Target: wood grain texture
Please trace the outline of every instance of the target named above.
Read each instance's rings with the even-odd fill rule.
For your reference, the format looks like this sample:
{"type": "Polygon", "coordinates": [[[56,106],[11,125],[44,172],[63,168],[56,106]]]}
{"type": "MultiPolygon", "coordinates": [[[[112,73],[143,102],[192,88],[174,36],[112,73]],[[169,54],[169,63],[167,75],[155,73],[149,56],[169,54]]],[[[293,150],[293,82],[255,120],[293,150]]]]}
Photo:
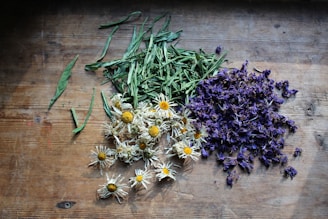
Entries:
{"type": "MultiPolygon", "coordinates": [[[[36,5],[31,1],[20,3],[14,1],[3,9],[1,14],[0,56],[0,218],[207,218],[288,218],[321,219],[328,217],[328,173],[327,169],[328,149],[328,6],[324,1],[267,1],[263,3],[255,1],[226,2],[208,1],[166,1],[162,2],[148,1],[72,1],[44,2],[36,5]],[[290,163],[300,172],[293,180],[284,180],[278,166],[266,170],[256,161],[254,170],[250,175],[242,174],[237,184],[231,189],[225,185],[225,174],[212,156],[207,160],[200,160],[191,167],[185,167],[180,170],[175,183],[154,183],[149,190],[137,194],[132,191],[121,205],[113,199],[97,201],[95,193],[99,185],[103,184],[105,179],[88,166],[90,150],[99,144],[106,144],[102,131],[102,124],[107,118],[102,106],[100,90],[113,94],[113,89],[109,84],[101,85],[103,78],[102,71],[84,72],[84,65],[95,61],[101,52],[110,30],[97,30],[99,25],[122,17],[135,10],[143,11],[143,16],[153,18],[167,10],[172,16],[170,30],[183,30],[179,43],[180,47],[197,50],[201,48],[212,53],[218,44],[228,51],[228,67],[239,67],[246,59],[251,63],[249,68],[270,69],[274,80],[289,80],[292,87],[299,90],[297,97],[283,105],[281,113],[294,120],[299,128],[295,134],[287,137],[284,151],[291,157],[295,147],[302,147],[304,152],[298,159],[291,159],[290,163]],[[63,69],[76,54],[80,56],[74,68],[66,90],[48,113],[47,108],[63,69]],[[74,125],[69,109],[75,107],[82,124],[88,109],[94,86],[97,94],[92,114],[85,128],[80,135],[74,137],[72,132],[74,125]],[[78,202],[70,209],[58,209],[55,204],[64,200],[70,200],[78,202]]],[[[141,24],[142,19],[125,25],[114,35],[105,61],[120,58],[129,42],[134,24],[141,24]]],[[[113,167],[112,171],[121,173],[128,178],[133,173],[135,166],[128,167],[119,165],[113,167]]]]}

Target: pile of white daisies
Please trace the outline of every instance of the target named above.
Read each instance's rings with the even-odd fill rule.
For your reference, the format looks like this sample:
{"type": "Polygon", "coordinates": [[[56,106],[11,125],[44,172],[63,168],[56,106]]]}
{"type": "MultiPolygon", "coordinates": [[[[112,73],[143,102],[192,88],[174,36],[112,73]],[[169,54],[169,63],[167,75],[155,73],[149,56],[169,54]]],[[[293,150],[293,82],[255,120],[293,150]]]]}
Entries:
{"type": "Polygon", "coordinates": [[[128,195],[128,190],[133,188],[137,190],[143,189],[147,189],[147,185],[154,176],[159,181],[164,179],[175,180],[175,176],[177,172],[174,167],[179,166],[172,161],[171,157],[177,157],[183,160],[183,164],[187,161],[197,161],[201,155],[200,150],[201,143],[204,142],[207,135],[205,127],[198,129],[194,126],[193,121],[190,117],[191,112],[183,107],[179,107],[164,94],[160,94],[150,102],[140,102],[135,109],[123,96],[123,94],[118,93],[111,97],[110,102],[112,116],[110,122],[105,122],[104,127],[105,138],[113,142],[113,147],[98,145],[91,152],[92,162],[88,165],[94,167],[99,170],[101,175],[106,175],[106,182],[97,191],[98,198],[105,199],[111,197],[115,197],[119,203],[128,195]],[[135,169],[135,175],[130,177],[128,183],[123,182],[125,177],[121,176],[109,175],[108,172],[111,166],[118,162],[123,162],[127,164],[132,164],[140,160],[144,162],[144,169],[135,169]],[[163,136],[167,139],[166,147],[160,147],[160,143],[163,136]]]}

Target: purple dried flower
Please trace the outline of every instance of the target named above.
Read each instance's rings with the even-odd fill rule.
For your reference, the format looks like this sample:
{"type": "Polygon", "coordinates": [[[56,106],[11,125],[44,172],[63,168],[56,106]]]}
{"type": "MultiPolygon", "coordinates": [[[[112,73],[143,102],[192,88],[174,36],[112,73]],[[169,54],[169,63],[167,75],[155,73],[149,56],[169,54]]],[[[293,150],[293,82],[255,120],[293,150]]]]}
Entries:
{"type": "Polygon", "coordinates": [[[238,164],[245,172],[246,170],[248,174],[249,173],[252,171],[253,167],[253,165],[245,160],[241,160],[243,161],[239,161],[238,164]]]}
{"type": "Polygon", "coordinates": [[[277,89],[282,91],[282,97],[287,98],[289,98],[294,95],[299,91],[295,89],[289,89],[289,83],[286,79],[285,81],[281,81],[276,83],[275,86],[277,89]]]}
{"type": "Polygon", "coordinates": [[[232,187],[233,183],[233,179],[229,174],[226,179],[226,182],[228,186],[232,187]]]}
{"type": "Polygon", "coordinates": [[[294,168],[290,166],[289,166],[284,169],[284,173],[285,177],[288,177],[286,178],[290,177],[292,180],[297,174],[297,170],[294,168]]]}
{"type": "Polygon", "coordinates": [[[248,157],[248,162],[249,162],[253,163],[254,161],[254,157],[251,153],[248,157]]]}
{"type": "Polygon", "coordinates": [[[235,181],[236,182],[239,178],[239,176],[236,171],[228,171],[228,176],[227,174],[226,182],[228,186],[232,187],[235,181]]]}
{"type": "Polygon", "coordinates": [[[215,52],[217,55],[220,55],[223,49],[220,45],[216,47],[215,52]]]}
{"type": "Polygon", "coordinates": [[[289,98],[294,95],[299,91],[294,89],[290,90],[286,89],[288,90],[283,90],[282,93],[282,97],[287,98],[289,98]]]}
{"type": "Polygon", "coordinates": [[[294,151],[293,156],[296,157],[300,156],[302,152],[302,149],[297,147],[296,147],[294,151]]]}
{"type": "Polygon", "coordinates": [[[270,166],[272,162],[270,158],[269,160],[265,155],[263,155],[259,157],[259,160],[265,165],[263,166],[269,167],[270,166]]]}
{"type": "MultiPolygon", "coordinates": [[[[201,81],[197,87],[195,95],[191,98],[187,106],[191,111],[195,117],[196,121],[199,125],[207,127],[208,135],[206,142],[203,146],[206,150],[212,151],[217,150],[217,159],[222,166],[224,171],[228,171],[238,166],[242,169],[250,173],[253,168],[254,157],[258,157],[264,166],[268,167],[275,163],[287,164],[288,158],[281,152],[284,147],[284,135],[288,129],[293,134],[297,129],[295,122],[278,113],[280,106],[284,103],[284,99],[296,94],[298,90],[290,90],[288,80],[275,83],[275,81],[269,78],[271,71],[267,70],[259,73],[247,72],[248,61],[246,60],[240,69],[222,69],[213,77],[201,81]],[[276,89],[281,91],[282,97],[276,93],[276,89]]],[[[207,151],[204,151],[205,156],[207,151]]]]}
{"type": "Polygon", "coordinates": [[[288,120],[287,119],[286,124],[288,127],[290,132],[295,133],[297,129],[297,126],[296,126],[294,121],[292,120],[288,120]]]}
{"type": "Polygon", "coordinates": [[[283,83],[281,80],[280,82],[276,82],[275,87],[279,90],[283,89],[283,83]]]}
{"type": "Polygon", "coordinates": [[[280,161],[281,161],[281,165],[286,165],[288,163],[288,159],[287,155],[282,155],[280,161]]]}
{"type": "Polygon", "coordinates": [[[222,153],[218,153],[217,156],[217,161],[219,162],[223,162],[225,159],[225,155],[222,153]]]}
{"type": "Polygon", "coordinates": [[[203,158],[207,158],[209,155],[208,151],[204,148],[201,148],[201,154],[203,158]]]}
{"type": "Polygon", "coordinates": [[[229,158],[224,160],[223,165],[224,165],[223,170],[226,171],[234,168],[238,163],[237,159],[229,157],[229,158]]]}

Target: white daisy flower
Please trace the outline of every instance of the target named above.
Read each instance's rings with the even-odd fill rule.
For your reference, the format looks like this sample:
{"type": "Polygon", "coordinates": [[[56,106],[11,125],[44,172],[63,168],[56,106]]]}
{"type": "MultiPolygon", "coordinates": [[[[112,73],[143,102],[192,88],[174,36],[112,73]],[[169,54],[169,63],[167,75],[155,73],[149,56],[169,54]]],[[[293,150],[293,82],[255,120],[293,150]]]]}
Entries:
{"type": "Polygon", "coordinates": [[[113,115],[115,116],[115,120],[117,121],[114,128],[117,132],[122,133],[126,132],[131,133],[131,127],[134,122],[136,122],[136,116],[133,111],[134,110],[124,110],[122,111],[116,108],[114,108],[113,115]]]}
{"type": "Polygon", "coordinates": [[[154,141],[144,138],[139,137],[136,141],[136,145],[139,152],[142,153],[143,153],[143,151],[147,148],[153,148],[155,145],[155,141],[154,141]]]}
{"type": "Polygon", "coordinates": [[[173,128],[172,126],[172,133],[171,137],[177,141],[179,141],[186,138],[192,138],[194,133],[195,133],[195,129],[194,126],[188,123],[186,124],[180,122],[180,125],[176,124],[173,128]]]}
{"type": "Polygon", "coordinates": [[[144,138],[150,141],[158,141],[164,133],[168,131],[169,129],[168,125],[166,123],[162,123],[161,125],[152,124],[152,122],[150,125],[146,127],[142,127],[141,130],[142,132],[140,136],[142,138],[144,138]]]}
{"type": "Polygon", "coordinates": [[[113,137],[111,136],[117,135],[115,136],[119,135],[119,131],[121,130],[117,130],[118,125],[119,121],[117,120],[115,120],[109,123],[105,122],[103,124],[105,138],[108,138],[106,139],[113,137]]]}
{"type": "Polygon", "coordinates": [[[140,115],[142,118],[146,120],[151,119],[155,119],[157,117],[157,113],[155,108],[153,107],[151,103],[145,102],[140,102],[138,105],[137,109],[136,110],[140,115]]]}
{"type": "Polygon", "coordinates": [[[102,171],[105,169],[107,169],[114,164],[116,159],[114,157],[115,151],[105,146],[101,145],[97,146],[96,147],[96,151],[91,150],[91,156],[92,160],[90,164],[87,166],[94,166],[98,168],[99,168],[101,176],[102,175],[103,175],[102,171]]]}
{"type": "Polygon", "coordinates": [[[160,181],[165,178],[170,178],[174,180],[176,180],[175,176],[176,172],[175,170],[171,169],[171,166],[174,164],[171,162],[166,162],[168,163],[163,163],[157,164],[159,165],[155,167],[156,176],[159,181],[160,181]]]}
{"type": "Polygon", "coordinates": [[[177,106],[177,103],[173,103],[175,102],[169,100],[169,98],[162,93],[161,92],[154,100],[155,104],[156,104],[155,108],[159,115],[165,118],[172,118],[176,116],[176,113],[173,107],[177,106]]]}
{"type": "Polygon", "coordinates": [[[192,114],[191,110],[187,109],[189,108],[185,108],[181,111],[180,115],[181,113],[181,120],[186,127],[186,125],[190,125],[195,121],[196,121],[195,119],[191,118],[191,112],[192,114]]]}
{"type": "Polygon", "coordinates": [[[145,164],[144,163],[145,168],[149,167],[150,166],[154,166],[156,162],[158,162],[160,161],[159,156],[161,151],[157,148],[159,147],[152,148],[148,147],[144,149],[142,153],[142,159],[144,160],[145,164]]]}
{"type": "Polygon", "coordinates": [[[130,103],[126,103],[127,99],[128,98],[123,98],[123,94],[119,93],[115,94],[111,99],[111,104],[113,107],[114,110],[115,108],[119,110],[127,109],[131,109],[133,108],[131,104],[130,103]]]}
{"type": "Polygon", "coordinates": [[[198,147],[201,147],[202,143],[206,143],[206,137],[208,137],[208,134],[206,128],[204,126],[199,130],[195,130],[193,136],[193,140],[194,144],[198,147]]]}
{"type": "Polygon", "coordinates": [[[136,145],[130,145],[129,143],[134,141],[127,141],[129,140],[122,141],[116,136],[114,136],[115,140],[116,150],[114,155],[116,159],[118,159],[126,163],[132,164],[134,162],[140,159],[141,159],[142,156],[137,152],[137,147],[134,146],[136,145]]]}
{"type": "Polygon", "coordinates": [[[128,194],[124,189],[130,188],[129,187],[127,184],[123,183],[122,182],[124,178],[119,175],[115,178],[113,174],[112,178],[110,178],[106,172],[106,174],[107,182],[103,185],[97,190],[98,197],[102,199],[105,199],[111,196],[115,196],[115,197],[120,204],[121,202],[120,198],[124,199],[128,194]]]}
{"type": "Polygon", "coordinates": [[[140,187],[145,187],[143,188],[147,189],[147,184],[151,184],[150,183],[148,180],[152,178],[152,175],[149,169],[146,168],[145,170],[137,169],[135,169],[135,176],[130,178],[129,180],[131,184],[131,188],[134,187],[138,189],[140,189],[140,187]]]}
{"type": "Polygon", "coordinates": [[[113,97],[112,101],[113,101],[112,105],[113,110],[112,113],[114,117],[113,118],[111,123],[105,123],[104,127],[105,131],[105,136],[108,138],[114,135],[119,136],[130,135],[134,136],[138,134],[140,130],[138,126],[142,123],[142,119],[139,114],[140,112],[133,109],[132,105],[129,103],[123,103],[122,97],[118,94],[113,97]]]}
{"type": "Polygon", "coordinates": [[[177,156],[181,159],[186,159],[190,158],[195,161],[198,160],[201,154],[199,151],[199,147],[195,146],[191,146],[191,142],[189,140],[185,139],[181,141],[179,141],[177,142],[170,147],[169,148],[165,148],[167,149],[166,153],[169,158],[173,156],[177,156]]]}
{"type": "Polygon", "coordinates": [[[177,140],[178,141],[183,139],[187,137],[192,137],[193,134],[195,130],[193,123],[195,120],[196,119],[192,119],[190,115],[191,113],[190,109],[184,108],[180,111],[179,112],[179,117],[173,121],[171,126],[172,128],[171,137],[177,140]]]}

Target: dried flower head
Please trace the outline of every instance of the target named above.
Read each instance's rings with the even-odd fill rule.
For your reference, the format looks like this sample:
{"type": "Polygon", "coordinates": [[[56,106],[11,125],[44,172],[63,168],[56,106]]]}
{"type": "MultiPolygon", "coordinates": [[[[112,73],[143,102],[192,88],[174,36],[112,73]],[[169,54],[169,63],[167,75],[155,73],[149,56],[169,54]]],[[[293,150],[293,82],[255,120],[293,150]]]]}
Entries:
{"type": "Polygon", "coordinates": [[[140,160],[143,157],[138,153],[138,149],[134,144],[130,145],[130,142],[133,142],[133,140],[129,141],[130,140],[125,140],[121,141],[118,136],[114,136],[116,148],[115,153],[115,158],[126,163],[131,164],[136,161],[140,160]]]}
{"type": "Polygon", "coordinates": [[[171,168],[173,165],[173,163],[169,161],[170,162],[164,163],[160,163],[156,166],[155,170],[157,179],[160,181],[165,178],[169,178],[175,180],[177,179],[175,177],[176,171],[171,168]]]}
{"type": "Polygon", "coordinates": [[[163,124],[158,125],[152,122],[146,126],[141,127],[141,133],[140,138],[143,138],[148,140],[149,141],[159,141],[162,135],[168,131],[169,129],[168,125],[165,123],[161,123],[163,124]]]}
{"type": "Polygon", "coordinates": [[[142,151],[142,159],[144,160],[144,164],[145,168],[150,167],[148,166],[153,166],[158,162],[160,161],[159,157],[161,152],[158,147],[151,148],[149,147],[142,151]]]}
{"type": "Polygon", "coordinates": [[[149,181],[152,177],[151,171],[150,170],[146,168],[145,170],[137,169],[135,169],[135,175],[134,177],[130,177],[129,182],[130,180],[131,186],[132,187],[136,187],[134,188],[140,189],[142,187],[146,189],[147,189],[147,184],[150,184],[150,181],[149,181]]]}
{"type": "Polygon", "coordinates": [[[121,198],[124,199],[128,194],[129,193],[124,190],[130,188],[124,183],[121,182],[124,180],[124,177],[121,177],[121,175],[118,175],[116,178],[114,175],[110,178],[106,172],[106,176],[107,182],[104,184],[100,186],[102,187],[98,189],[97,192],[99,198],[104,199],[109,198],[107,197],[113,196],[116,198],[119,203],[121,203],[121,198]]]}
{"type": "Polygon", "coordinates": [[[170,99],[162,93],[161,93],[155,98],[154,102],[156,103],[155,108],[158,114],[162,117],[167,118],[171,118],[175,117],[176,111],[175,113],[174,107],[178,105],[172,101],[168,100],[170,99]]]}
{"type": "Polygon", "coordinates": [[[201,154],[198,147],[196,146],[192,146],[190,141],[185,140],[177,142],[170,147],[167,151],[168,157],[170,157],[176,155],[180,158],[183,159],[189,159],[189,158],[195,161],[198,160],[201,154]]]}
{"type": "Polygon", "coordinates": [[[115,109],[120,110],[127,109],[131,109],[132,107],[132,105],[131,104],[126,102],[127,100],[127,98],[125,98],[124,99],[123,94],[119,93],[116,93],[111,99],[111,104],[114,110],[115,109]]]}
{"type": "Polygon", "coordinates": [[[98,168],[99,168],[101,176],[102,174],[103,176],[103,170],[107,169],[114,164],[116,159],[114,157],[115,151],[112,149],[102,145],[98,145],[100,146],[96,146],[96,150],[94,152],[92,149],[91,154],[91,158],[92,160],[90,164],[89,162],[89,166],[94,166],[98,168]]]}

